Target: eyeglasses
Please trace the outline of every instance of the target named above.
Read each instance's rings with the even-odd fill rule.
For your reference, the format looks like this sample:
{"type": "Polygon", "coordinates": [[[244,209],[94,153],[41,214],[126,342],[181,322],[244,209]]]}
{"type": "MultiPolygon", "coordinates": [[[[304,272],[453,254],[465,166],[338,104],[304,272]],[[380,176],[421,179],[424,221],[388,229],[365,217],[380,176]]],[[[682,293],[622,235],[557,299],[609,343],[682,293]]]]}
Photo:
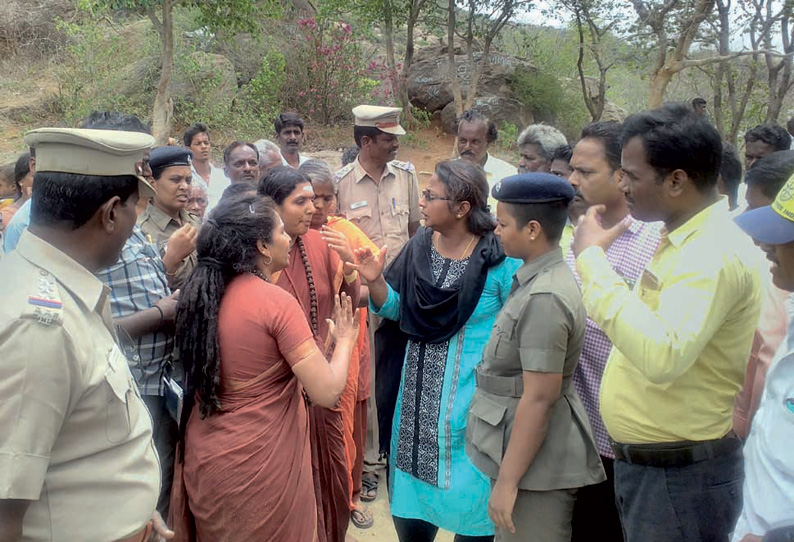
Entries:
{"type": "Polygon", "coordinates": [[[427,202],[431,202],[436,200],[449,201],[454,201],[450,198],[446,198],[438,196],[435,195],[428,190],[427,189],[423,191],[422,191],[421,195],[427,202]]]}

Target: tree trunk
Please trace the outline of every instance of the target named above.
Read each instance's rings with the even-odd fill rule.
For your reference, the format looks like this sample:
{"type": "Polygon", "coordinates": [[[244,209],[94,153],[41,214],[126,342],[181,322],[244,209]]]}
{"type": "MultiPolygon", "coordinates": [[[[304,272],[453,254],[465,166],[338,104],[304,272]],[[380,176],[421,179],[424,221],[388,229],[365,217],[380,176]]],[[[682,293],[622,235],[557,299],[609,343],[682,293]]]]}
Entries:
{"type": "Polygon", "coordinates": [[[384,23],[383,32],[386,51],[386,58],[387,66],[392,87],[391,92],[392,96],[396,98],[398,92],[396,87],[398,83],[399,75],[396,68],[396,64],[394,42],[394,30],[392,0],[383,0],[383,17],[384,23]]]}
{"type": "Polygon", "coordinates": [[[407,90],[407,82],[408,72],[411,66],[414,53],[414,31],[418,13],[415,10],[416,4],[416,0],[413,1],[411,6],[408,19],[406,25],[406,46],[402,69],[399,76],[398,87],[398,96],[403,109],[403,116],[404,120],[409,127],[413,127],[417,124],[412,112],[412,107],[407,90]]]}
{"type": "MultiPolygon", "coordinates": [[[[159,28],[161,40],[161,71],[154,102],[152,116],[152,131],[158,145],[167,145],[170,134],[173,109],[173,104],[169,94],[169,86],[172,75],[174,59],[173,46],[173,26],[172,11],[173,5],[172,0],[163,0],[162,7],[162,20],[159,28]]],[[[156,19],[154,12],[149,11],[150,18],[156,19]]]]}
{"type": "Polygon", "coordinates": [[[448,74],[450,82],[450,87],[456,107],[462,113],[462,104],[461,87],[457,72],[455,60],[454,38],[456,21],[455,10],[455,0],[449,0],[448,7],[447,35],[448,39],[448,50],[447,54],[448,62],[448,74]]]}
{"type": "Polygon", "coordinates": [[[660,107],[663,105],[665,93],[674,73],[664,67],[652,76],[649,89],[649,109],[655,109],[660,107]]]}
{"type": "Polygon", "coordinates": [[[577,70],[579,77],[584,102],[591,116],[592,121],[596,121],[598,120],[595,107],[587,89],[586,78],[584,71],[583,64],[585,43],[584,42],[584,34],[580,12],[577,10],[575,14],[579,41],[579,49],[577,57],[577,70]]]}
{"type": "MultiPolygon", "coordinates": [[[[462,113],[462,104],[461,87],[456,68],[454,41],[456,20],[455,11],[455,0],[449,0],[448,5],[448,17],[447,26],[448,48],[447,56],[448,62],[448,71],[451,91],[456,109],[457,117],[462,113]]],[[[450,157],[453,158],[457,155],[457,146],[458,140],[456,135],[451,151],[450,157]]]]}

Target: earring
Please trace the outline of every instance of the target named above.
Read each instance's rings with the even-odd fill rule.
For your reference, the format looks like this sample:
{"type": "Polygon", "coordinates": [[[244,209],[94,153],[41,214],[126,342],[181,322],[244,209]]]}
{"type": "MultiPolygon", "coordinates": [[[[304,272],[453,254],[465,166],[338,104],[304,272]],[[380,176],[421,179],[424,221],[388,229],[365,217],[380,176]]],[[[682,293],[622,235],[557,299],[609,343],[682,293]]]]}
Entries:
{"type": "Polygon", "coordinates": [[[263,262],[266,267],[272,263],[272,258],[269,256],[264,256],[263,262]]]}

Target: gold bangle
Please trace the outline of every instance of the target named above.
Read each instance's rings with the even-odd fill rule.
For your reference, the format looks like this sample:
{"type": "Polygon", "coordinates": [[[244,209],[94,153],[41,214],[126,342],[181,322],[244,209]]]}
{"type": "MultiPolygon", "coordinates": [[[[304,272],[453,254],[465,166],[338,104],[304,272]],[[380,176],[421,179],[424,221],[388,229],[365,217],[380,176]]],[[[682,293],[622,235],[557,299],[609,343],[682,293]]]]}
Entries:
{"type": "Polygon", "coordinates": [[[344,279],[347,284],[352,284],[358,277],[358,272],[359,271],[355,270],[353,272],[348,275],[344,275],[344,279]]]}

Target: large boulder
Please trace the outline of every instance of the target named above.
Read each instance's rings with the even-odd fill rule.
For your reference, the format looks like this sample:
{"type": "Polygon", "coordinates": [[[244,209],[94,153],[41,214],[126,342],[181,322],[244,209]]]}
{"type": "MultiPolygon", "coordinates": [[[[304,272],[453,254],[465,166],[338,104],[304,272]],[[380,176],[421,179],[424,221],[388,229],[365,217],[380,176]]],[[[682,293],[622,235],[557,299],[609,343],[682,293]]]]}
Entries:
{"type": "MultiPolygon", "coordinates": [[[[505,122],[515,125],[520,129],[534,122],[533,114],[522,103],[515,99],[501,96],[480,96],[474,99],[473,108],[482,113],[495,123],[499,129],[505,122]]],[[[441,111],[441,119],[443,130],[448,133],[455,133],[456,129],[457,114],[454,102],[449,102],[441,111]]]]}
{"type": "MultiPolygon", "coordinates": [[[[202,52],[195,52],[187,57],[175,59],[175,64],[169,88],[172,97],[177,105],[181,103],[190,103],[196,105],[210,105],[214,107],[224,107],[230,105],[238,90],[236,74],[232,62],[222,55],[202,52]]],[[[150,95],[156,90],[160,74],[160,56],[147,56],[124,67],[117,90],[120,95],[135,98],[150,95]]]]}
{"type": "MultiPolygon", "coordinates": [[[[488,56],[488,64],[482,73],[476,90],[475,108],[480,109],[499,125],[504,121],[520,124],[519,128],[532,120],[532,112],[520,103],[511,88],[515,75],[518,70],[534,73],[535,69],[529,62],[497,52],[491,52],[488,56]]],[[[423,48],[418,52],[406,78],[408,97],[413,105],[430,113],[441,111],[443,125],[445,131],[451,131],[454,124],[454,108],[449,76],[449,62],[446,45],[423,48]]],[[[467,57],[461,47],[455,47],[455,70],[461,84],[462,97],[465,101],[472,74],[472,70],[467,57]]],[[[476,64],[482,63],[484,53],[477,51],[472,54],[476,64]]]]}

